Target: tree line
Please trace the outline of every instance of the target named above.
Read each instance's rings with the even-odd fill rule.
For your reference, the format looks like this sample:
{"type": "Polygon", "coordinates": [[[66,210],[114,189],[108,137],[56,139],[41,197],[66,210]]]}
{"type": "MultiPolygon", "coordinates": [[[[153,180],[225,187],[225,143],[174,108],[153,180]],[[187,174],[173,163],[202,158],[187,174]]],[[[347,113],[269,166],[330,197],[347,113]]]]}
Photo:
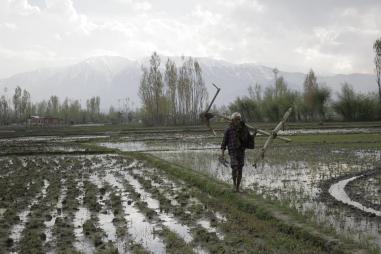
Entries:
{"type": "Polygon", "coordinates": [[[0,96],[0,125],[7,125],[12,123],[25,124],[30,116],[50,117],[59,118],[66,124],[81,124],[90,122],[95,123],[105,122],[120,123],[131,121],[136,118],[136,114],[130,108],[128,99],[122,102],[124,108],[120,109],[116,109],[112,105],[108,113],[104,113],[100,111],[101,98],[97,96],[87,99],[84,107],[79,100],[73,100],[66,97],[62,102],[59,97],[54,95],[47,100],[43,100],[35,103],[32,102],[30,93],[25,89],[23,89],[18,86],[15,90],[13,95],[9,98],[4,94],[0,96]]]}
{"type": "Polygon", "coordinates": [[[364,94],[356,93],[351,85],[347,83],[343,83],[341,91],[337,94],[337,98],[333,100],[331,90],[323,84],[319,83],[313,69],[308,73],[303,84],[303,91],[301,92],[288,88],[287,84],[283,77],[277,77],[278,70],[274,68],[275,81],[273,85],[268,87],[264,91],[259,84],[248,87],[248,96],[238,97],[234,102],[229,105],[228,110],[231,112],[237,111],[241,112],[247,121],[278,121],[289,107],[293,107],[293,113],[290,118],[291,121],[322,121],[333,120],[356,121],[369,121],[381,119],[381,108],[380,97],[375,93],[364,94]]]}
{"type": "Polygon", "coordinates": [[[163,72],[160,70],[161,60],[158,54],[155,51],[150,58],[149,67],[142,66],[142,76],[139,89],[139,96],[142,102],[141,117],[144,123],[148,125],[174,125],[195,124],[199,123],[199,114],[205,109],[208,98],[208,93],[202,75],[202,71],[198,62],[192,58],[182,58],[182,65],[178,68],[173,60],[167,59],[163,72]]]}

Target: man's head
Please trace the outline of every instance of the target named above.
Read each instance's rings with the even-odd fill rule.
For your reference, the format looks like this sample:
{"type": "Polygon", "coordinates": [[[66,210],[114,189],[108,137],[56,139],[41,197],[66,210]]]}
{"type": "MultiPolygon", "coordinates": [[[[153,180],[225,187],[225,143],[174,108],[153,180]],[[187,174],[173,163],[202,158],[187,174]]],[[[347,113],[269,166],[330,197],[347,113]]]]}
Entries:
{"type": "Polygon", "coordinates": [[[231,116],[232,123],[234,126],[238,126],[240,124],[241,118],[241,114],[238,112],[234,112],[231,116]]]}

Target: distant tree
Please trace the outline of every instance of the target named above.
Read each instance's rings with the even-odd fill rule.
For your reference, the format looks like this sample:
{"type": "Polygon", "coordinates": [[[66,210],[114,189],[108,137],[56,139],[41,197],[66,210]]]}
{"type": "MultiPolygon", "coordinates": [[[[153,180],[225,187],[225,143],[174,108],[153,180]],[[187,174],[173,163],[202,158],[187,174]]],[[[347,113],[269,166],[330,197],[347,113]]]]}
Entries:
{"type": "Polygon", "coordinates": [[[61,117],[66,124],[70,123],[70,102],[68,98],[65,98],[65,99],[62,104],[61,107],[61,117]]]}
{"type": "Polygon", "coordinates": [[[329,88],[327,87],[317,87],[317,88],[314,94],[314,99],[316,106],[316,110],[320,120],[324,120],[326,117],[326,106],[328,101],[330,97],[331,92],[329,88]]]}
{"type": "Polygon", "coordinates": [[[178,79],[177,74],[177,68],[175,64],[172,60],[168,59],[165,67],[165,71],[164,78],[166,86],[166,95],[169,99],[169,105],[170,111],[169,115],[170,121],[174,124],[176,124],[177,120],[177,102],[176,98],[177,94],[177,83],[178,79]]]}
{"type": "Polygon", "coordinates": [[[186,59],[182,58],[183,62],[181,67],[177,68],[174,62],[168,59],[165,66],[164,79],[160,71],[160,57],[154,52],[150,61],[150,68],[142,67],[142,76],[140,81],[139,94],[143,106],[141,112],[143,119],[146,124],[161,125],[170,124],[195,124],[199,122],[199,115],[204,109],[208,99],[208,95],[202,75],[202,71],[199,63],[190,57],[186,59]]]}
{"type": "Polygon", "coordinates": [[[23,118],[20,120],[26,120],[26,118],[30,117],[32,108],[30,94],[27,90],[24,89],[22,95],[20,105],[21,117],[23,118]]]}
{"type": "Polygon", "coordinates": [[[178,72],[178,79],[177,88],[178,94],[177,99],[178,111],[178,115],[181,120],[181,123],[184,124],[186,123],[186,117],[188,111],[189,113],[190,101],[190,89],[192,81],[191,82],[191,77],[189,74],[192,64],[189,64],[189,61],[184,61],[178,72]]]}
{"type": "Polygon", "coordinates": [[[287,93],[288,91],[287,85],[283,77],[281,76],[276,80],[275,85],[274,96],[277,97],[281,97],[287,93]]]}
{"type": "Polygon", "coordinates": [[[309,119],[313,119],[316,111],[315,94],[316,91],[318,86],[317,79],[312,69],[309,73],[308,73],[304,82],[304,102],[308,111],[309,119]]]}
{"type": "Polygon", "coordinates": [[[309,73],[308,73],[304,82],[304,89],[303,96],[305,107],[305,115],[306,120],[311,120],[315,119],[324,120],[325,116],[326,103],[328,102],[330,95],[330,90],[325,87],[319,87],[315,73],[311,69],[309,73]]]}
{"type": "Polygon", "coordinates": [[[82,114],[81,103],[77,100],[73,100],[75,101],[71,101],[69,107],[70,122],[73,123],[80,123],[82,119],[81,114],[82,114]]]}
{"type": "Polygon", "coordinates": [[[44,101],[37,102],[35,106],[35,114],[39,116],[45,116],[47,113],[47,101],[43,100],[44,101]]]}
{"type": "Polygon", "coordinates": [[[14,111],[15,115],[15,120],[18,121],[20,120],[21,116],[21,101],[22,91],[20,87],[18,85],[15,90],[15,92],[13,98],[14,111]]]}
{"type": "Polygon", "coordinates": [[[139,92],[139,96],[142,102],[142,117],[144,122],[149,125],[153,125],[154,123],[155,117],[154,100],[154,96],[152,87],[149,80],[149,74],[148,69],[142,66],[142,76],[140,81],[139,92]]]}
{"type": "Polygon", "coordinates": [[[257,101],[258,102],[260,102],[262,99],[262,88],[260,84],[256,83],[254,87],[250,85],[248,89],[248,91],[250,98],[257,101]]]}
{"type": "Polygon", "coordinates": [[[294,106],[295,102],[300,96],[297,92],[290,90],[287,85],[282,76],[278,77],[273,86],[268,86],[262,95],[261,85],[257,84],[254,89],[251,85],[248,89],[249,97],[237,98],[233,103],[229,105],[230,112],[237,111],[242,113],[244,117],[247,121],[279,121],[279,120],[288,108],[294,106]]]}
{"type": "Polygon", "coordinates": [[[229,105],[229,108],[230,112],[240,112],[243,116],[244,120],[248,122],[259,121],[263,120],[262,119],[262,114],[260,108],[260,103],[248,97],[244,97],[242,98],[238,97],[234,102],[229,105]]]}
{"type": "Polygon", "coordinates": [[[160,68],[160,59],[159,55],[155,52],[154,52],[150,60],[150,70],[148,76],[148,81],[151,87],[152,87],[153,95],[154,106],[155,108],[154,123],[155,125],[162,124],[163,122],[164,109],[163,102],[164,91],[163,87],[163,83],[162,74],[159,68],[160,68]]]}
{"type": "Polygon", "coordinates": [[[47,104],[46,113],[45,115],[50,116],[58,117],[59,116],[60,108],[60,104],[58,96],[54,96],[56,95],[52,96],[51,96],[47,104]]]}
{"type": "Polygon", "coordinates": [[[371,95],[356,94],[351,85],[344,83],[341,92],[338,97],[339,97],[337,101],[332,105],[337,114],[341,115],[345,121],[362,121],[377,120],[377,107],[378,103],[376,97],[371,95]]]}
{"type": "Polygon", "coordinates": [[[5,96],[3,94],[0,99],[0,125],[4,125],[8,124],[9,119],[10,109],[8,102],[5,96]]]}
{"type": "Polygon", "coordinates": [[[376,78],[378,86],[378,89],[379,99],[381,103],[381,38],[380,38],[376,40],[373,46],[373,48],[375,52],[375,56],[374,60],[375,66],[376,78]]]}
{"type": "Polygon", "coordinates": [[[98,121],[100,116],[100,97],[98,96],[94,97],[92,97],[86,101],[86,105],[87,113],[89,120],[94,121],[98,121]]]}

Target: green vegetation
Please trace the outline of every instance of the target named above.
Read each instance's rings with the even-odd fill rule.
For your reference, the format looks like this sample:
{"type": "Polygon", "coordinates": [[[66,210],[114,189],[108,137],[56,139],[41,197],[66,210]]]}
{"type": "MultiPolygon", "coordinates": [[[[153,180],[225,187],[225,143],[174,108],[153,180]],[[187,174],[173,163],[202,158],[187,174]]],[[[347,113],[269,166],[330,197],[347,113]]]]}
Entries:
{"type": "Polygon", "coordinates": [[[274,86],[267,87],[265,91],[262,91],[261,87],[258,83],[255,87],[250,86],[248,89],[249,96],[237,99],[229,105],[229,112],[233,112],[237,111],[242,113],[246,121],[262,122],[279,120],[284,113],[289,107],[293,107],[293,113],[290,118],[290,121],[315,121],[320,122],[337,120],[352,121],[372,121],[381,119],[381,109],[379,100],[375,94],[367,94],[356,93],[350,85],[346,83],[343,84],[341,93],[338,95],[338,99],[332,102],[330,100],[331,91],[328,88],[318,83],[314,72],[311,70],[307,75],[304,84],[304,89],[302,93],[295,91],[289,89],[285,80],[281,77],[277,78],[277,72],[274,72],[276,81],[274,86]]]}
{"type": "Polygon", "coordinates": [[[381,111],[380,102],[375,94],[368,95],[360,94],[356,94],[353,89],[349,84],[345,83],[342,88],[342,90],[337,101],[333,103],[333,109],[346,121],[359,121],[376,120],[380,119],[381,111]]]}

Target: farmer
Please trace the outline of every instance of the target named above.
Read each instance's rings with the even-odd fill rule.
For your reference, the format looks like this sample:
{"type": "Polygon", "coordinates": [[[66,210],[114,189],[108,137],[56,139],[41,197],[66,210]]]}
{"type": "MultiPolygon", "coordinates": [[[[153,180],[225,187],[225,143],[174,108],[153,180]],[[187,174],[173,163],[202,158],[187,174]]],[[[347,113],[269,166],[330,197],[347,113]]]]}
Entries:
{"type": "Polygon", "coordinates": [[[225,130],[223,140],[221,146],[221,160],[224,160],[224,153],[225,155],[226,146],[228,147],[228,151],[230,158],[230,162],[232,170],[233,185],[233,190],[236,192],[240,192],[240,185],[242,177],[242,170],[244,165],[246,142],[248,138],[248,129],[243,121],[241,121],[241,114],[238,112],[234,112],[231,117],[231,122],[228,128],[225,130]]]}

